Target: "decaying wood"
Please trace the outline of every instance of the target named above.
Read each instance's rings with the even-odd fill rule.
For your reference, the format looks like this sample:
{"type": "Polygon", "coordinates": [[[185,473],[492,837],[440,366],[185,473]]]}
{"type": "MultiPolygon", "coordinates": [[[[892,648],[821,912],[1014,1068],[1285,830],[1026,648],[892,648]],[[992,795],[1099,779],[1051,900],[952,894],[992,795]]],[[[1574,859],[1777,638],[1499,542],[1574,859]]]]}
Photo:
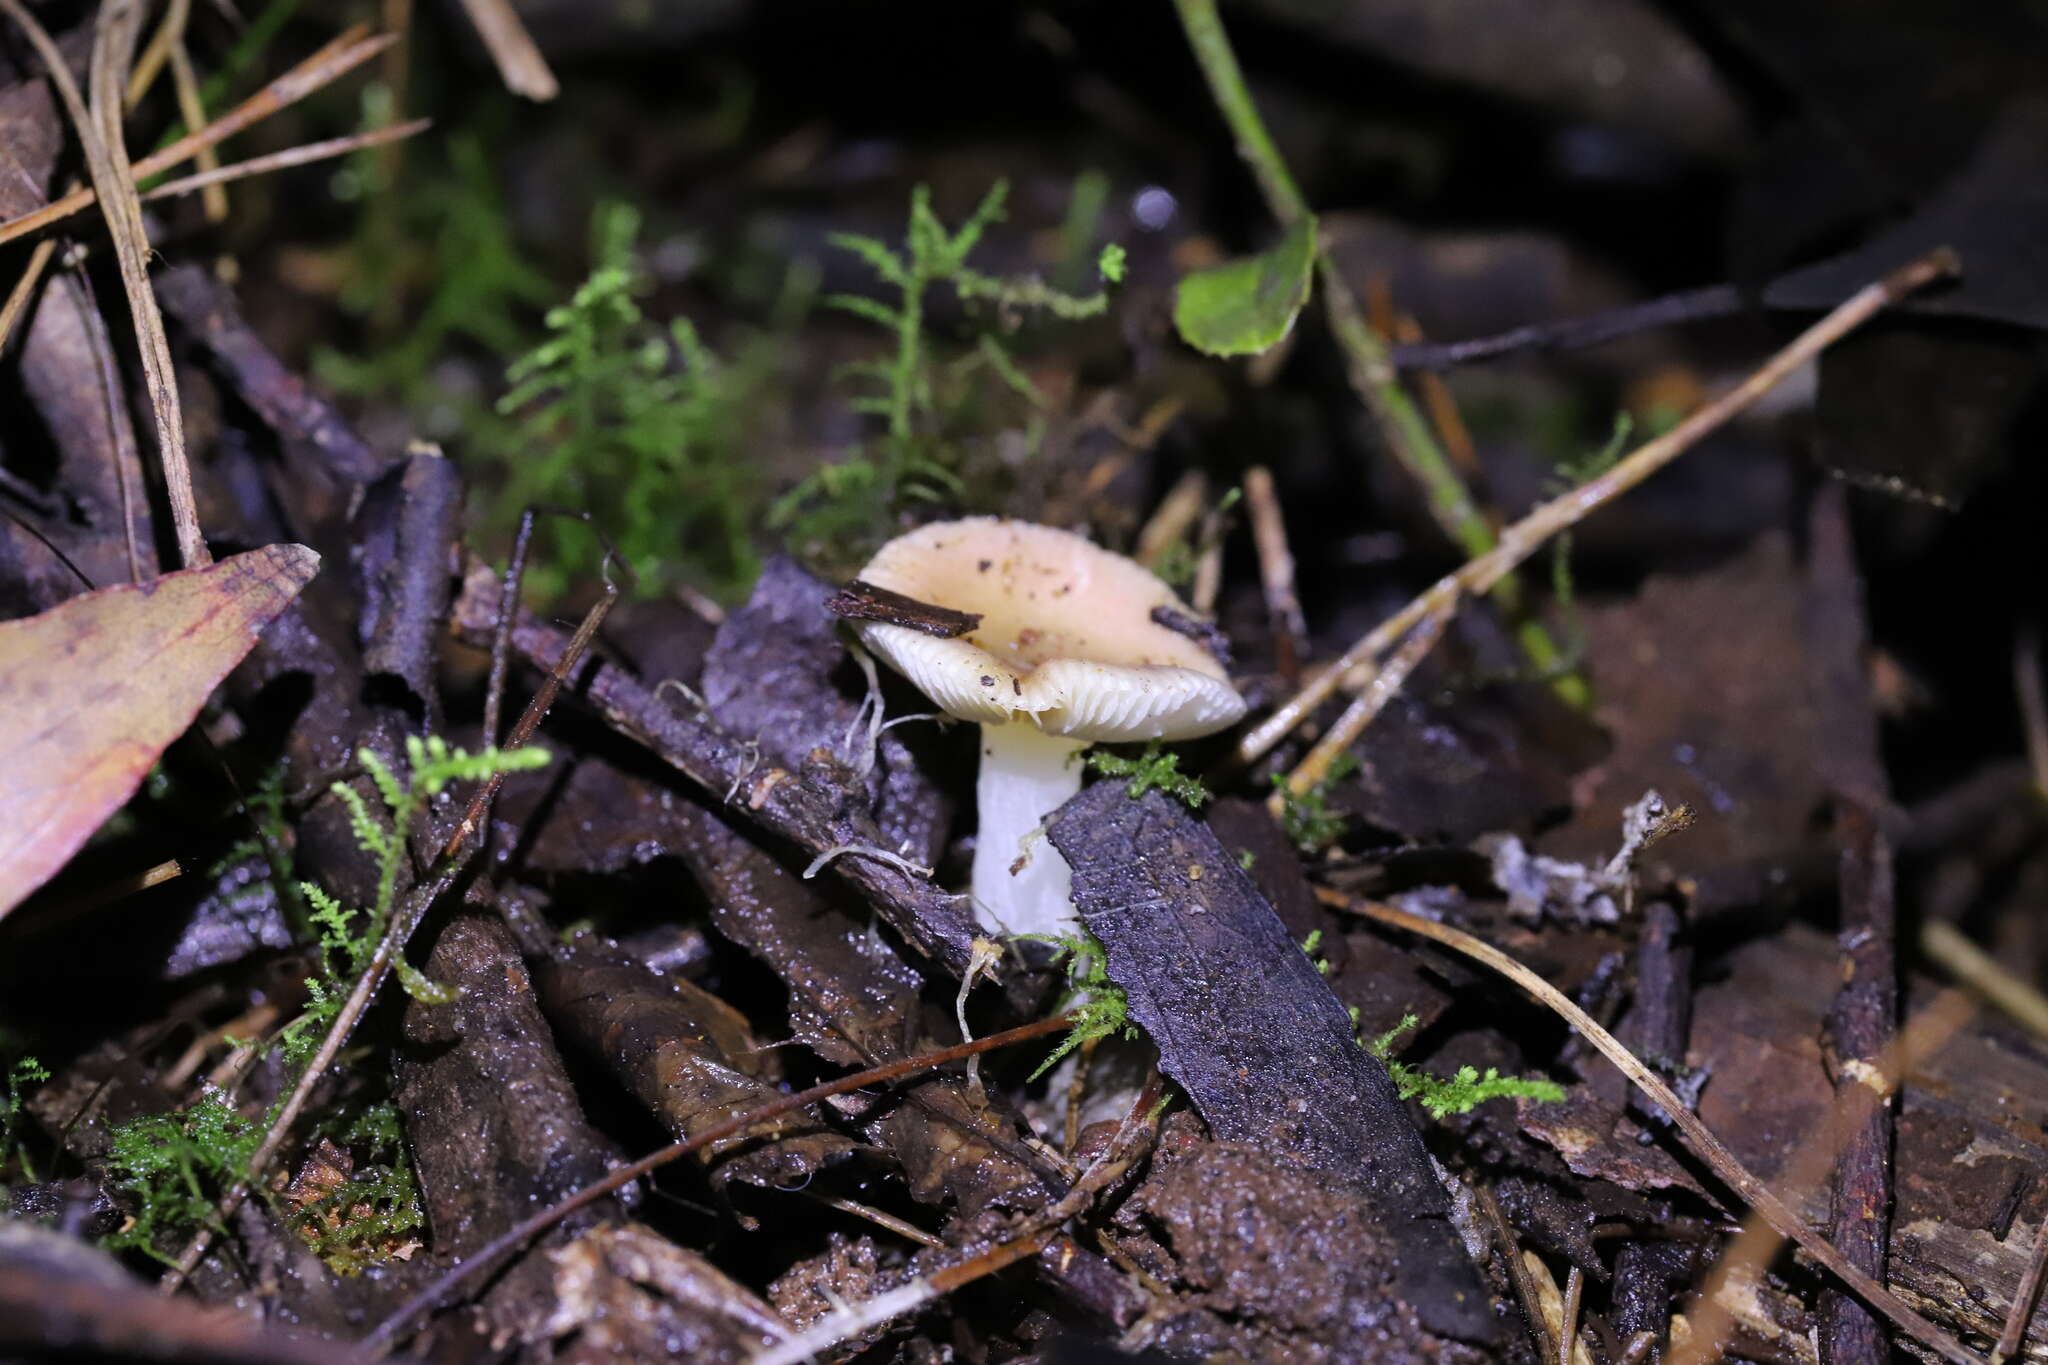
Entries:
{"type": "MultiPolygon", "coordinates": [[[[848,800],[848,773],[828,755],[815,757],[798,773],[761,761],[758,745],[739,739],[706,714],[664,699],[620,667],[597,659],[578,671],[578,695],[623,733],[641,743],[734,812],[816,856],[844,846],[888,848],[873,819],[848,800]]],[[[836,858],[831,870],[873,906],[918,951],[957,975],[966,972],[977,930],[958,899],[888,863],[855,855],[836,858]]],[[[496,577],[479,565],[467,573],[453,614],[457,628],[479,643],[487,643],[500,596],[496,577]]],[[[537,667],[551,668],[568,643],[560,631],[522,611],[514,621],[513,648],[537,667]]]]}
{"type": "Polygon", "coordinates": [[[1385,1219],[1399,1248],[1395,1285],[1426,1327],[1443,1336],[1485,1343],[1497,1335],[1490,1300],[1449,1221],[1449,1204],[1418,1131],[1381,1063],[1358,1045],[1346,1010],[1232,855],[1176,803],[1155,790],[1133,801],[1123,783],[1097,783],[1069,802],[1048,825],[1049,837],[1072,867],[1075,903],[1083,921],[1104,947],[1111,976],[1127,991],[1131,1014],[1160,1049],[1160,1068],[1182,1086],[1217,1136],[1282,1150],[1362,1191],[1385,1219]]]}

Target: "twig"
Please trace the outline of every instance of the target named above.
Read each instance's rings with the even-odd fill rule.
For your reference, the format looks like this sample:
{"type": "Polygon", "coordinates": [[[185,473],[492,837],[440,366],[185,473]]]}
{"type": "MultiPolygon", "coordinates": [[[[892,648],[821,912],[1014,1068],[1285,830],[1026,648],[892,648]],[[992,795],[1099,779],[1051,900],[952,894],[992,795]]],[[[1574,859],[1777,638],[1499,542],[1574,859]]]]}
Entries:
{"type": "Polygon", "coordinates": [[[1672,430],[1642,445],[1605,473],[1539,507],[1503,531],[1496,547],[1445,576],[1354,644],[1341,658],[1241,739],[1237,756],[1247,764],[1263,756],[1334,692],[1345,674],[1374,660],[1425,617],[1468,593],[1485,592],[1554,536],[1648,478],[1746,408],[1834,342],[1897,299],[1960,269],[1953,251],[1943,248],[1923,256],[1859,291],[1788,344],[1736,388],[1701,408],[1672,430]]]}
{"type": "MultiPolygon", "coordinates": [[[[1372,330],[1354,293],[1329,253],[1318,248],[1317,263],[1325,310],[1334,337],[1345,356],[1347,376],[1374,419],[1387,446],[1424,493],[1430,513],[1455,545],[1472,558],[1494,549],[1494,535],[1390,365],[1383,340],[1372,330]]],[[[1224,30],[1214,0],[1174,0],[1188,40],[1218,108],[1235,137],[1238,151],[1258,182],[1270,212],[1284,225],[1293,225],[1311,212],[1264,126],[1224,30]]],[[[1519,635],[1532,663],[1546,674],[1561,671],[1562,657],[1538,622],[1524,622],[1519,635]]],[[[1521,601],[1517,584],[1504,572],[1488,585],[1509,615],[1519,614],[1521,601]]]]}
{"type": "MultiPolygon", "coordinates": [[[[467,839],[482,823],[506,775],[501,771],[480,785],[442,849],[432,872],[399,909],[315,1052],[248,1163],[247,1176],[223,1197],[215,1224],[225,1226],[280,1150],[324,1074],[369,1005],[388,970],[432,905],[454,885],[468,861],[467,839]]],[[[536,692],[503,747],[509,751],[522,747],[536,730],[617,597],[614,591],[592,606],[559,663],[536,692]]],[[[204,1257],[213,1240],[212,1226],[202,1227],[158,1285],[162,1293],[173,1294],[204,1257]]]]}
{"type": "Polygon", "coordinates": [[[1746,305],[1739,288],[1729,284],[1718,284],[1658,298],[1586,317],[1526,325],[1489,337],[1446,343],[1399,344],[1391,349],[1389,359],[1397,370],[1439,370],[1520,350],[1574,349],[1593,346],[1644,330],[1676,324],[1725,317],[1741,312],[1746,305]]]}
{"type": "MultiPolygon", "coordinates": [[[[1354,699],[1338,720],[1288,776],[1285,792],[1300,797],[1324,779],[1338,758],[1345,753],[1403,686],[1411,673],[1431,651],[1455,612],[1455,597],[1438,610],[1426,615],[1380,670],[1373,682],[1354,699]]],[[[1277,817],[1285,807],[1283,792],[1275,791],[1269,801],[1269,808],[1277,817]]]]}
{"type": "Polygon", "coordinates": [[[1919,937],[1919,947],[1970,992],[1988,1002],[2041,1039],[2048,1040],[2048,998],[2030,983],[2010,971],[1945,920],[1930,920],[1923,925],[1919,937]]]}
{"type": "Polygon", "coordinates": [[[1208,480],[1200,470],[1190,470],[1183,474],[1163,498],[1137,536],[1132,557],[1148,568],[1157,569],[1162,559],[1172,547],[1185,541],[1199,521],[1207,498],[1208,480]]]}
{"type": "Polygon", "coordinates": [[[198,521],[184,445],[176,388],[161,317],[149,288],[146,263],[148,245],[135,195],[120,125],[120,85],[140,17],[130,0],[109,0],[98,16],[90,72],[94,100],[90,110],[55,42],[18,0],[0,0],[0,7],[34,45],[73,122],[95,186],[100,195],[127,292],[157,426],[159,446],[182,563],[189,568],[212,563],[198,521]]]}
{"type": "Polygon", "coordinates": [[[552,100],[559,92],[558,82],[517,14],[506,0],[462,0],[463,5],[506,85],[513,93],[538,102],[552,100]]]}
{"type": "Polygon", "coordinates": [[[1577,1264],[1571,1264],[1568,1270],[1559,1337],[1558,1365],[1574,1365],[1576,1354],[1584,1349],[1577,1340],[1577,1326],[1581,1311],[1584,1281],[1583,1272],[1577,1264]]]}
{"type": "Polygon", "coordinates": [[[1295,583],[1295,562],[1290,549],[1284,517],[1270,470],[1261,464],[1246,470],[1243,485],[1259,565],[1261,583],[1274,650],[1276,671],[1290,684],[1298,680],[1300,665],[1307,648],[1307,630],[1295,583]]]}
{"type": "Polygon", "coordinates": [[[417,1319],[442,1305],[465,1282],[494,1268],[503,1258],[569,1214],[702,1147],[722,1142],[755,1126],[839,1094],[895,1080],[991,1050],[1049,1034],[1072,1024],[1071,1016],[1063,1014],[933,1052],[881,1065],[794,1093],[706,1129],[690,1139],[671,1144],[619,1168],[525,1220],[470,1255],[397,1310],[360,1344],[372,1357],[387,1353],[411,1328],[417,1319]]]}
{"type": "Polygon", "coordinates": [[[1522,1254],[1519,1238],[1490,1187],[1479,1190],[1479,1204],[1487,1215],[1499,1244],[1501,1258],[1521,1311],[1525,1326],[1534,1341],[1538,1362],[1554,1361],[1557,1357],[1555,1343],[1541,1308],[1540,1294],[1522,1254]]]}
{"type": "Polygon", "coordinates": [[[188,569],[212,562],[200,528],[185,440],[180,398],[163,319],[147,275],[150,250],[126,145],[123,93],[143,17],[141,0],[106,0],[98,12],[89,69],[90,113],[97,125],[94,136],[81,123],[79,134],[112,241],[137,340],[181,562],[188,569]]]}
{"type": "MultiPolygon", "coordinates": [[[[1835,1056],[1833,1080],[1837,1094],[1877,1088],[1880,1101],[1865,1106],[1861,1121],[1845,1132],[1835,1171],[1830,1229],[1836,1245],[1864,1272],[1882,1278],[1891,1222],[1893,1126],[1889,1084],[1881,1060],[1891,1043],[1898,995],[1894,954],[1895,893],[1890,843],[1869,811],[1851,800],[1836,800],[1841,833],[1840,926],[1843,978],[1830,1013],[1835,1056]]],[[[1892,1357],[1882,1324],[1850,1296],[1831,1291],[1822,1300],[1824,1342],[1832,1365],[1882,1365],[1892,1357]]]]}
{"type": "MultiPolygon", "coordinates": [[[[81,322],[91,337],[91,348],[106,416],[110,458],[114,463],[130,583],[146,581],[140,543],[149,526],[141,456],[134,427],[124,399],[124,386],[114,352],[114,343],[98,303],[90,273],[74,255],[71,266],[85,305],[81,322]]],[[[150,559],[152,576],[156,562],[153,552],[150,559]]]]}
{"type": "MultiPolygon", "coordinates": [[[[169,60],[172,50],[181,42],[189,21],[190,0],[170,0],[163,17],[148,43],[132,67],[124,95],[124,105],[131,112],[138,106],[157,76],[169,60]]],[[[204,120],[188,121],[190,127],[198,127],[204,120]]]]}
{"type": "MultiPolygon", "coordinates": [[[[1759,1282],[1786,1238],[1760,1211],[1753,1208],[1695,1296],[1688,1316],[1692,1329],[1688,1345],[1673,1354],[1671,1365],[1712,1365],[1739,1312],[1735,1305],[1749,1298],[1747,1286],[1759,1282]]],[[[1827,1120],[1808,1133],[1781,1166],[1778,1179],[1785,1187],[1796,1190],[1816,1187],[1833,1163],[1844,1134],[1855,1131],[1884,1097],[1877,1086],[1861,1086],[1838,1092],[1827,1120]]],[[[1886,1094],[1923,1059],[1941,1048],[1975,1013],[1964,993],[1947,990],[1936,997],[1896,1034],[1876,1068],[1886,1094]]]]}
{"type": "MultiPolygon", "coordinates": [[[[146,179],[194,157],[201,148],[211,147],[263,120],[320,89],[390,46],[396,39],[390,35],[367,36],[366,26],[351,28],[218,119],[133,164],[130,173],[133,179],[146,179]]],[[[96,186],[71,192],[32,212],[0,224],[0,244],[40,230],[94,205],[99,196],[96,186]]],[[[22,14],[19,0],[0,0],[0,9],[12,16],[22,14]]]]}
{"type": "MultiPolygon", "coordinates": [[[[207,119],[199,82],[186,46],[181,36],[172,46],[169,60],[180,116],[189,128],[203,127],[207,119]]],[[[208,222],[216,224],[226,221],[230,210],[226,192],[218,175],[220,164],[218,147],[205,147],[196,152],[194,159],[201,173],[197,186],[203,190],[202,199],[204,215],[208,222]]]]}
{"type": "MultiPolygon", "coordinates": [[[[395,122],[402,121],[409,101],[410,35],[413,18],[413,0],[382,0],[382,28],[400,39],[389,51],[383,64],[383,83],[390,96],[389,118],[395,122]]],[[[393,144],[379,158],[380,182],[387,187],[396,186],[402,157],[402,148],[393,144]]]]}
{"type": "Polygon", "coordinates": [[[52,238],[38,243],[32,252],[23,271],[0,308],[0,348],[4,348],[27,305],[39,285],[57,246],[56,239],[52,238]]]}
{"type": "MultiPolygon", "coordinates": [[[[616,730],[643,745],[702,790],[735,804],[736,812],[814,856],[841,844],[880,846],[881,836],[872,821],[847,800],[833,772],[796,774],[777,766],[758,772],[759,748],[727,732],[710,716],[687,712],[659,696],[624,670],[600,659],[578,677],[577,695],[616,730]]],[[[832,870],[866,899],[913,948],[959,977],[971,963],[977,928],[958,902],[925,878],[911,876],[874,858],[841,858],[832,870]]],[[[457,631],[471,640],[490,638],[483,622],[495,622],[500,590],[494,576],[474,567],[467,572],[455,612],[457,631]]],[[[561,633],[522,609],[513,627],[514,650],[544,668],[561,655],[561,633]]]]}
{"type": "Polygon", "coordinates": [[[1665,1109],[1696,1155],[1779,1234],[1798,1243],[1812,1260],[1823,1266],[1908,1336],[1955,1365],[1978,1365],[1978,1358],[1849,1261],[1746,1168],[1662,1080],[1574,1002],[1520,962],[1466,932],[1391,907],[1320,888],[1317,896],[1325,903],[1446,945],[1502,974],[1566,1020],[1634,1084],[1665,1109]]]}
{"type": "Polygon", "coordinates": [[[1155,1068],[1103,1155],[1088,1167],[1065,1196],[1026,1219],[1023,1226],[995,1247],[828,1316],[800,1333],[754,1356],[748,1365],[801,1365],[873,1327],[890,1321],[1046,1248],[1061,1224],[1085,1210],[1099,1192],[1121,1176],[1149,1147],[1149,1139],[1156,1131],[1162,1082],[1155,1068]]]}
{"type": "Polygon", "coordinates": [[[2033,1253],[2011,1305],[2002,1331],[1991,1358],[1992,1365],[1996,1365],[2020,1352],[2034,1305],[2038,1298],[2044,1276],[2048,1271],[2048,1218],[2037,1226],[2033,1253]]]}
{"type": "Polygon", "coordinates": [[[2032,625],[2021,628],[2015,642],[2013,665],[2015,691],[2022,718],[2028,764],[2037,794],[2048,796],[2048,696],[2044,696],[2039,633],[2032,625]]]}
{"type": "Polygon", "coordinates": [[[217,186],[237,180],[303,165],[410,138],[432,127],[432,120],[423,118],[362,132],[305,144],[168,181],[141,195],[146,202],[217,186]]]}

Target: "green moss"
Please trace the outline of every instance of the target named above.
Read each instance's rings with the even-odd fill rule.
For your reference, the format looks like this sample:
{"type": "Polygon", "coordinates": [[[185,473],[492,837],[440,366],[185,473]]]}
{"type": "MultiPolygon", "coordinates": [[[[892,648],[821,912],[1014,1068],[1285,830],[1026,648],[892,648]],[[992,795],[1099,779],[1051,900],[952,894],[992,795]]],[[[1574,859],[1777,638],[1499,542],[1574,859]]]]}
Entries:
{"type": "Polygon", "coordinates": [[[497,488],[486,515],[486,528],[507,539],[527,506],[546,504],[588,511],[593,524],[553,517],[543,527],[537,586],[550,594],[600,561],[600,530],[620,548],[643,592],[657,593],[683,579],[728,599],[752,582],[760,566],[753,538],[768,508],[769,489],[751,447],[756,413],[776,373],[778,344],[765,334],[744,340],[731,361],[711,350],[687,318],[672,318],[664,328],[643,315],[638,300],[650,287],[635,253],[641,216],[627,204],[602,204],[595,217],[592,273],[567,301],[547,312],[547,338],[510,364],[497,412],[518,422],[503,450],[486,447],[474,462],[497,488]]]}
{"type": "MultiPolygon", "coordinates": [[[[928,187],[913,190],[906,236],[899,248],[865,235],[834,234],[831,244],[862,259],[893,297],[888,301],[857,294],[832,294],[825,304],[875,324],[891,336],[888,356],[843,367],[840,374],[854,384],[853,408],[883,424],[883,434],[809,476],[775,503],[768,520],[798,552],[835,568],[850,567],[892,529],[900,512],[915,504],[958,503],[969,499],[955,436],[983,398],[982,380],[1025,406],[1027,447],[1035,452],[1042,434],[1044,401],[992,328],[983,330],[957,359],[941,364],[927,329],[930,290],[949,286],[964,305],[991,307],[1001,317],[1034,310],[1068,321],[1106,312],[1107,293],[1076,297],[1035,279],[991,276],[968,263],[988,228],[1002,218],[1007,185],[998,181],[959,229],[947,229],[931,207],[928,187]]],[[[1104,280],[1122,276],[1122,251],[1106,248],[1097,261],[1104,280]]],[[[976,477],[975,486],[991,506],[990,480],[976,477]]]]}
{"type": "Polygon", "coordinates": [[[1275,773],[1271,779],[1282,800],[1281,824],[1288,836],[1304,854],[1318,854],[1336,843],[1343,833],[1348,817],[1327,807],[1329,798],[1337,783],[1357,770],[1358,763],[1354,755],[1344,754],[1333,761],[1324,776],[1305,791],[1297,793],[1288,788],[1285,774],[1275,773]]]}
{"type": "Polygon", "coordinates": [[[1069,991],[1064,1005],[1074,1016],[1068,1035],[1028,1078],[1035,1080],[1064,1057],[1085,1044],[1119,1034],[1131,1040],[1138,1036],[1138,1027],[1129,1020],[1126,992],[1108,977],[1103,947],[1086,928],[1077,925],[1072,935],[1024,936],[1055,945],[1054,964],[1065,960],[1069,991]]]}
{"type": "Polygon", "coordinates": [[[1137,757],[1126,757],[1098,748],[1089,750],[1086,758],[1087,766],[1093,771],[1104,776],[1129,779],[1126,793],[1135,800],[1154,787],[1181,801],[1192,809],[1197,809],[1211,797],[1198,778],[1179,772],[1179,754],[1162,750],[1159,741],[1152,741],[1137,757]]]}
{"type": "Polygon", "coordinates": [[[336,1274],[353,1275],[382,1262],[410,1241],[409,1234],[425,1225],[416,1183],[406,1156],[401,1120],[394,1106],[387,1102],[367,1106],[339,1125],[335,1133],[323,1133],[350,1162],[349,1174],[330,1189],[303,1190],[295,1197],[286,1197],[286,1221],[336,1274]]]}
{"type": "Polygon", "coordinates": [[[1503,1076],[1490,1066],[1483,1075],[1474,1067],[1465,1066],[1449,1077],[1434,1076],[1396,1060],[1392,1054],[1398,1040],[1417,1025],[1416,1015],[1408,1014],[1393,1028],[1367,1045],[1367,1050],[1384,1063],[1401,1099],[1416,1098],[1435,1120],[1468,1113],[1480,1103],[1499,1098],[1524,1098],[1544,1102],[1557,1102],[1567,1098],[1563,1087],[1547,1079],[1503,1076]]]}
{"type": "Polygon", "coordinates": [[[18,1165],[24,1177],[31,1180],[36,1179],[34,1169],[26,1150],[20,1147],[18,1140],[24,1103],[28,1092],[49,1079],[50,1073],[34,1056],[21,1056],[12,1060],[0,1074],[0,1176],[11,1165],[18,1165]]]}
{"type": "MultiPolygon", "coordinates": [[[[407,775],[403,781],[376,752],[364,749],[358,757],[384,810],[380,813],[345,782],[330,789],[346,806],[357,843],[378,862],[377,892],[371,907],[353,910],[313,883],[302,883],[320,966],[305,982],[307,1005],[271,1039],[289,1081],[306,1068],[384,936],[394,904],[399,874],[409,862],[409,833],[423,806],[456,781],[482,781],[498,773],[543,766],[550,757],[539,749],[464,751],[437,737],[409,737],[406,748],[407,775]]],[[[222,1094],[210,1091],[183,1112],[143,1116],[113,1128],[109,1161],[110,1181],[132,1210],[130,1221],[109,1243],[171,1261],[164,1247],[216,1223],[215,1208],[224,1192],[250,1175],[249,1164],[279,1110],[276,1106],[259,1120],[246,1117],[222,1094]]],[[[349,1173],[307,1198],[286,1198],[264,1184],[258,1190],[282,1219],[299,1231],[336,1273],[354,1274],[397,1249],[422,1219],[397,1114],[387,1102],[354,1102],[315,1121],[310,1137],[333,1140],[349,1159],[349,1173]]],[[[426,1003],[446,1004],[457,994],[432,982],[398,956],[392,966],[407,992],[426,1003]]]]}
{"type": "Polygon", "coordinates": [[[125,1196],[132,1210],[129,1222],[107,1239],[110,1246],[138,1250],[172,1265],[176,1257],[164,1249],[202,1227],[220,1228],[215,1208],[221,1194],[242,1176],[262,1139],[265,1124],[244,1117],[219,1092],[209,1092],[183,1112],[142,1116],[113,1128],[107,1164],[109,1188],[125,1196]]]}

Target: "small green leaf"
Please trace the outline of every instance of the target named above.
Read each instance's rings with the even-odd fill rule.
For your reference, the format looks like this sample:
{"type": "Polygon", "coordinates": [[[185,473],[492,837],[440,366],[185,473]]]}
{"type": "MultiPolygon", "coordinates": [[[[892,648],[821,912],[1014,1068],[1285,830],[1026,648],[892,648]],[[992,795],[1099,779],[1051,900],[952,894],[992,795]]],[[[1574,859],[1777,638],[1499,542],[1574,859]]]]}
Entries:
{"type": "Polygon", "coordinates": [[[1183,340],[1198,350],[1221,357],[1265,352],[1285,338],[1308,298],[1316,252],[1316,221],[1311,215],[1297,222],[1277,244],[1262,253],[1191,274],[1180,281],[1174,313],[1175,324],[1183,340]]]}

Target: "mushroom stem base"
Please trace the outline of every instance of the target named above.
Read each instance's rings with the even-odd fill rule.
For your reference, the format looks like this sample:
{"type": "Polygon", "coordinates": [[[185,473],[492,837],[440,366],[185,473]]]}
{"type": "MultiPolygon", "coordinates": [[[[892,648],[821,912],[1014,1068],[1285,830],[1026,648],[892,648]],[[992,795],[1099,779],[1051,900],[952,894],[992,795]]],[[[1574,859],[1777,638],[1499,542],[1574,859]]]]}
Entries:
{"type": "Polygon", "coordinates": [[[1043,833],[1046,818],[1079,790],[1084,772],[1079,755],[1088,743],[1045,733],[1025,719],[1005,724],[982,726],[977,797],[979,826],[972,872],[972,890],[982,924],[993,931],[1014,934],[1058,934],[1072,932],[1071,868],[1043,833]]]}

